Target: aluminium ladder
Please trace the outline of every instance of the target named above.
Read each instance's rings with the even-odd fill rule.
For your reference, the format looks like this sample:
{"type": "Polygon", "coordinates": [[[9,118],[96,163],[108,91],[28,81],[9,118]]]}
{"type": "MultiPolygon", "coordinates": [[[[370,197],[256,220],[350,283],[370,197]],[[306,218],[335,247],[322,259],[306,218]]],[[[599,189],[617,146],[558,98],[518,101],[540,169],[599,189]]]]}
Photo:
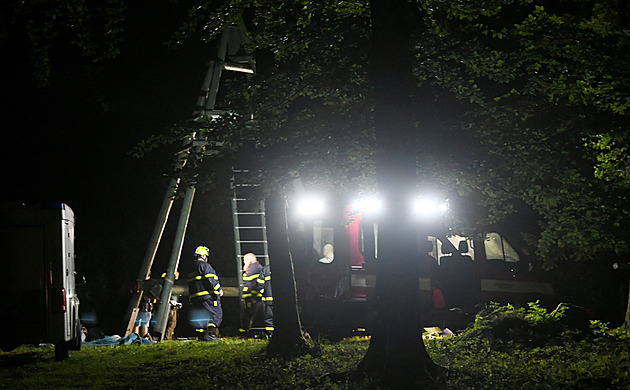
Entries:
{"type": "MultiPolygon", "coordinates": [[[[232,202],[232,211],[235,247],[237,269],[242,271],[242,264],[243,258],[246,253],[254,253],[261,263],[265,265],[269,263],[268,244],[264,200],[257,201],[258,198],[256,192],[260,185],[251,181],[250,171],[246,169],[237,169],[233,169],[232,184],[233,195],[232,202]]],[[[243,273],[238,271],[238,278],[240,309],[240,319],[242,325],[245,306],[243,296],[243,273]]]]}

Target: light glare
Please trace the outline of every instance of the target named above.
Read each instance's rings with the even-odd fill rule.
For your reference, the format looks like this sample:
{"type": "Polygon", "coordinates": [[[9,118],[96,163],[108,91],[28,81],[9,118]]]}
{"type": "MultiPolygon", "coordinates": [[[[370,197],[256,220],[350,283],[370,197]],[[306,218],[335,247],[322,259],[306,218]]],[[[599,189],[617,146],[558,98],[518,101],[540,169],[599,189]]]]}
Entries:
{"type": "Polygon", "coordinates": [[[422,198],[417,200],[414,204],[413,209],[415,213],[424,216],[430,216],[446,212],[448,210],[448,206],[447,202],[438,202],[431,199],[422,198]]]}
{"type": "Polygon", "coordinates": [[[237,65],[229,64],[225,64],[224,67],[225,70],[228,70],[243,73],[254,74],[254,70],[249,68],[242,67],[237,65]]]}
{"type": "Polygon", "coordinates": [[[324,201],[320,199],[315,199],[311,198],[309,199],[305,199],[301,200],[296,203],[296,210],[297,214],[305,216],[322,214],[325,208],[324,201]]]}
{"type": "Polygon", "coordinates": [[[365,213],[377,213],[381,210],[382,206],[382,201],[377,198],[361,198],[363,199],[358,199],[353,203],[352,207],[354,211],[365,213]]]}

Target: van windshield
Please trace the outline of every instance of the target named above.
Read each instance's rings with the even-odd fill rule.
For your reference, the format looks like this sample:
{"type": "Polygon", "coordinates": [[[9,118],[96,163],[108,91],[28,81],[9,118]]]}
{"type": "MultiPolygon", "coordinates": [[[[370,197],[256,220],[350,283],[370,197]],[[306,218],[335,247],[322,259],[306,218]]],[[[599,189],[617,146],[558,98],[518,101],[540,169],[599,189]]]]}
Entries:
{"type": "Polygon", "coordinates": [[[511,263],[515,263],[520,261],[520,258],[518,254],[508,242],[499,234],[495,232],[485,233],[484,244],[487,260],[499,260],[511,263]]]}
{"type": "Polygon", "coordinates": [[[443,236],[439,237],[432,236],[428,236],[428,241],[432,243],[431,250],[427,253],[439,264],[441,263],[440,259],[444,257],[451,257],[455,255],[460,256],[466,256],[473,260],[475,259],[473,240],[471,238],[455,235],[450,236],[443,236]]]}

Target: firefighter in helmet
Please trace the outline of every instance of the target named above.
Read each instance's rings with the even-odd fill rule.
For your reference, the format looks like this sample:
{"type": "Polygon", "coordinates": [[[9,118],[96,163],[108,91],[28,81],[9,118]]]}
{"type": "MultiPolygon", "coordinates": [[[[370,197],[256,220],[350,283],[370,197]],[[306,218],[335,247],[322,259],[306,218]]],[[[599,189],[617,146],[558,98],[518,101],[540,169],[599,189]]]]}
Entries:
{"type": "Polygon", "coordinates": [[[204,246],[198,246],[195,251],[194,271],[188,274],[189,298],[193,308],[190,315],[191,324],[195,329],[197,333],[197,339],[201,341],[218,341],[218,328],[221,323],[223,315],[221,304],[221,297],[223,293],[218,277],[212,266],[208,263],[209,249],[204,246]]]}

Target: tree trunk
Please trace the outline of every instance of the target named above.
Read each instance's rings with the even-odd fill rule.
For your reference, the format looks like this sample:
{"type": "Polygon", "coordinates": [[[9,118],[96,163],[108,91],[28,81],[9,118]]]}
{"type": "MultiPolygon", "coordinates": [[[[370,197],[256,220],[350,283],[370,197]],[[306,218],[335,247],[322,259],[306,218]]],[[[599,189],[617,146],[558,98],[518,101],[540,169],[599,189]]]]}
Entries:
{"type": "Polygon", "coordinates": [[[274,356],[289,357],[299,355],[311,349],[310,345],[303,335],[298,308],[297,294],[292,255],[290,251],[285,200],[281,193],[275,192],[266,201],[266,214],[269,248],[270,263],[272,268],[272,288],[274,296],[274,332],[266,350],[267,356],[274,356]]]}
{"type": "Polygon", "coordinates": [[[379,220],[378,272],[376,282],[377,315],[376,322],[368,350],[360,364],[358,370],[382,380],[391,388],[406,386],[419,381],[436,378],[442,370],[432,360],[426,351],[422,338],[423,329],[420,310],[418,276],[420,252],[417,246],[417,228],[410,219],[409,198],[416,190],[416,150],[411,147],[418,141],[422,143],[427,136],[422,117],[430,114],[412,104],[416,90],[412,74],[413,57],[411,53],[410,33],[421,21],[413,18],[418,12],[405,0],[373,0],[371,4],[372,26],[372,77],[375,88],[375,121],[377,141],[380,148],[377,159],[377,177],[380,195],[388,202],[387,215],[379,220]],[[421,126],[419,130],[414,128],[417,119],[421,126]]]}
{"type": "Polygon", "coordinates": [[[628,295],[628,299],[626,311],[625,316],[624,326],[626,329],[630,329],[630,280],[629,278],[628,285],[629,283],[628,295]]]}

